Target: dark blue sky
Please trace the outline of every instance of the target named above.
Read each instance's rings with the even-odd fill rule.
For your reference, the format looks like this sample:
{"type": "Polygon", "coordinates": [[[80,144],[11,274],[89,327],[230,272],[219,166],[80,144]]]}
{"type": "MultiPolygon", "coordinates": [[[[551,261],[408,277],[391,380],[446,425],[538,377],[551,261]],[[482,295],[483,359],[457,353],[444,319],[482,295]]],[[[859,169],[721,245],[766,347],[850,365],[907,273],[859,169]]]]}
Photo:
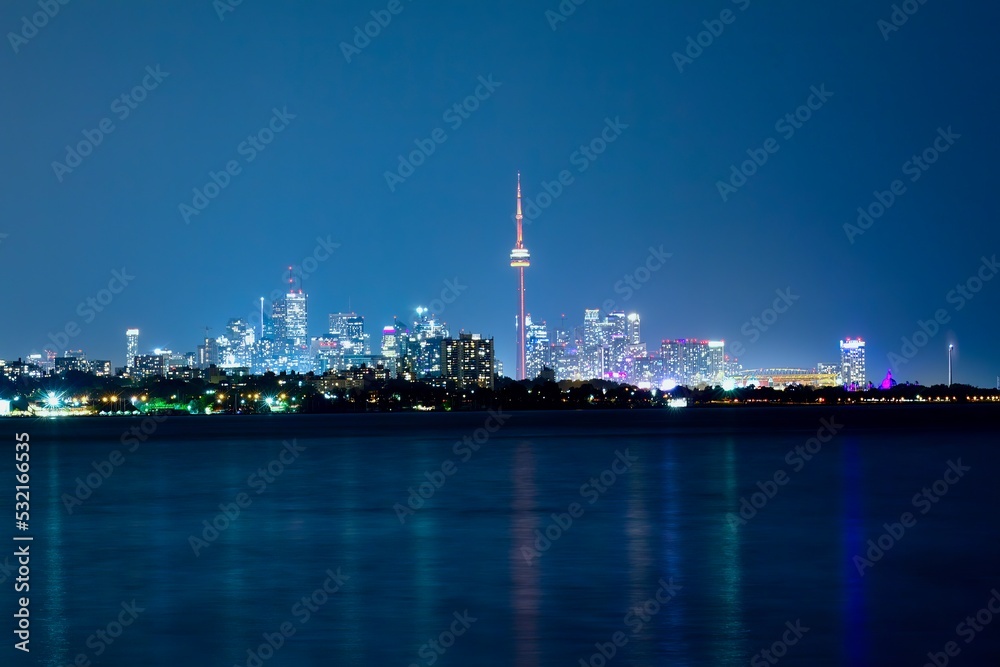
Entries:
{"type": "MultiPolygon", "coordinates": [[[[71,321],[81,328],[68,345],[122,365],[127,326],[143,329],[142,347],[193,350],[209,324],[217,336],[228,317],[245,315],[282,283],[284,267],[312,255],[321,236],[341,246],[306,279],[312,334],[323,333],[326,313],[351,308],[367,316],[373,331],[439,296],[448,279],[468,287],[442,315],[451,326],[494,336],[508,372],[513,372],[515,276],[509,265],[515,172],[521,169],[525,195],[534,199],[565,168],[574,180],[527,229],[529,310],[536,319],[582,321],[583,310],[614,298],[617,307],[640,312],[650,346],[667,337],[721,338],[743,344],[745,366],[805,366],[836,359],[839,338],[861,335],[869,341],[869,376],[877,380],[908,337],[941,308],[949,321],[894,375],[928,384],[946,380],[946,344],[958,345],[956,379],[992,386],[1000,368],[996,339],[1000,280],[989,281],[960,309],[948,292],[977,274],[983,258],[1000,252],[994,180],[998,154],[995,26],[1000,12],[994,5],[929,0],[886,40],[876,23],[892,14],[891,2],[800,3],[796,2],[616,3],[588,0],[554,30],[545,14],[559,2],[411,2],[348,64],[340,45],[389,2],[277,3],[245,0],[220,20],[212,1],[179,3],[68,3],[27,41],[8,37],[0,51],[5,129],[0,254],[5,280],[0,358],[13,358],[42,347],[71,321]],[[242,171],[187,225],[178,208],[232,159],[242,171]],[[725,202],[716,184],[771,137],[780,149],[725,202]],[[448,139],[392,192],[384,174],[439,127],[448,139]],[[907,188],[883,216],[850,243],[844,227],[898,178],[907,188]],[[60,182],[52,165],[107,117],[115,129],[60,182]],[[728,8],[732,22],[680,73],[672,55],[728,8]],[[915,183],[903,165],[949,127],[960,136],[915,183]],[[614,286],[662,245],[673,257],[628,299],[614,286]],[[123,266],[136,278],[90,322],[77,305],[98,293],[123,266]],[[296,116],[251,162],[239,144],[270,123],[275,107],[296,116]],[[834,93],[791,137],[774,123],[806,102],[814,85],[834,93]],[[501,85],[458,127],[443,115],[491,75],[501,85]],[[607,118],[629,125],[585,171],[575,151],[600,135],[607,118]],[[758,340],[751,325],[786,287],[799,298],[758,340]],[[116,100],[158,67],[167,74],[128,114],[116,100]]],[[[22,32],[22,17],[40,11],[35,2],[11,0],[0,11],[3,33],[22,32]]]]}

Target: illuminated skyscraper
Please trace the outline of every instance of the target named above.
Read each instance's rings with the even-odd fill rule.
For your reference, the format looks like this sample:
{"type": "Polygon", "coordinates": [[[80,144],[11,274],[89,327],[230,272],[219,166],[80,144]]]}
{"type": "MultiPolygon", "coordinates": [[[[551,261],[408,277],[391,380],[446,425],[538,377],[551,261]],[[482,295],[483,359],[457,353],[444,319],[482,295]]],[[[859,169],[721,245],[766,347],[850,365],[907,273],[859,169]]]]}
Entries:
{"type": "Polygon", "coordinates": [[[229,319],[224,335],[217,339],[219,359],[220,365],[224,367],[250,367],[253,362],[254,345],[256,340],[256,334],[253,326],[243,319],[229,319]]]}
{"type": "Polygon", "coordinates": [[[530,313],[526,317],[526,365],[527,379],[534,379],[538,377],[544,367],[551,367],[549,337],[546,323],[536,324],[532,322],[530,313]]]}
{"type": "Polygon", "coordinates": [[[725,367],[724,342],[690,339],[662,340],[661,349],[662,379],[690,387],[721,384],[724,377],[725,367]]]}
{"type": "Polygon", "coordinates": [[[624,311],[613,311],[606,315],[602,324],[602,345],[605,357],[605,364],[602,377],[606,379],[621,380],[625,378],[628,341],[628,322],[624,311]]]}
{"type": "Polygon", "coordinates": [[[841,382],[851,390],[862,390],[867,387],[865,356],[865,342],[860,338],[854,339],[848,338],[840,341],[840,360],[841,382]]]}
{"type": "Polygon", "coordinates": [[[708,341],[708,361],[706,379],[710,385],[721,386],[726,375],[725,360],[725,345],[724,341],[708,341]]]}
{"type": "Polygon", "coordinates": [[[579,351],[580,357],[580,373],[586,379],[600,378],[603,374],[604,362],[600,313],[600,309],[585,309],[582,339],[582,346],[579,351]]]}
{"type": "Polygon", "coordinates": [[[640,345],[641,341],[640,330],[640,316],[636,313],[632,313],[627,316],[627,334],[628,344],[631,346],[635,346],[640,345]]]}
{"type": "Polygon", "coordinates": [[[412,332],[407,337],[407,348],[408,364],[416,378],[435,377],[440,377],[442,370],[442,342],[449,337],[449,330],[427,309],[420,306],[417,310],[418,319],[414,323],[412,332]]]}
{"type": "Polygon", "coordinates": [[[135,359],[138,354],[138,340],[140,332],[138,328],[131,328],[126,330],[127,343],[126,368],[134,368],[136,363],[135,359]]]}
{"type": "Polygon", "coordinates": [[[530,265],[530,255],[523,243],[523,219],[521,197],[520,174],[518,171],[517,180],[516,229],[516,244],[510,255],[510,266],[518,270],[518,287],[519,309],[516,321],[517,327],[517,349],[516,380],[522,380],[527,378],[526,355],[526,337],[527,331],[525,301],[524,269],[530,265]]]}
{"type": "Polygon", "coordinates": [[[308,344],[307,323],[307,295],[301,289],[289,291],[284,297],[274,302],[272,308],[272,318],[276,340],[285,342],[294,347],[301,347],[308,344]]]}
{"type": "Polygon", "coordinates": [[[459,389],[474,386],[493,389],[494,384],[494,360],[493,339],[484,339],[478,334],[461,333],[459,339],[446,338],[441,343],[443,366],[443,377],[456,383],[459,389]]]}

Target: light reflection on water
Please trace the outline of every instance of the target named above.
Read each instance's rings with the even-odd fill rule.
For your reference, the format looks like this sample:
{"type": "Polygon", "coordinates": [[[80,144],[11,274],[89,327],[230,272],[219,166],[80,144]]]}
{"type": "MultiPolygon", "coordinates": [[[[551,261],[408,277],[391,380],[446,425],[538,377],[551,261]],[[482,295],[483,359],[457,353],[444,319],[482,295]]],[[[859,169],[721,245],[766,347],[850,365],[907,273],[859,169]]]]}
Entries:
{"type": "MultiPolygon", "coordinates": [[[[86,638],[114,619],[122,603],[135,599],[147,610],[94,663],[109,665],[247,664],[247,656],[288,620],[296,630],[264,665],[427,665],[420,648],[449,628],[453,613],[467,610],[479,620],[440,655],[435,664],[518,665],[578,664],[620,630],[629,637],[611,665],[740,665],[779,638],[786,621],[807,620],[810,633],[788,652],[787,664],[873,664],[903,655],[915,662],[941,642],[922,645],[919,637],[946,638],[957,620],[977,610],[999,577],[1000,547],[977,530],[992,497],[999,457],[977,437],[940,439],[927,435],[854,432],[829,444],[743,527],[732,528],[725,517],[784,465],[784,453],[807,438],[807,432],[673,432],[650,415],[517,415],[453,474],[402,526],[393,508],[453,454],[451,444],[483,423],[473,414],[402,423],[394,415],[348,418],[229,421],[221,434],[202,433],[203,419],[166,423],[70,516],[58,499],[115,447],[123,426],[109,421],[83,423],[61,441],[33,448],[36,533],[37,610],[32,659],[43,665],[67,665],[81,652],[95,658],[86,638]],[[852,574],[851,557],[907,506],[911,495],[939,476],[945,460],[962,455],[975,469],[863,578],[852,574]],[[638,460],[540,557],[528,563],[520,550],[581,495],[579,489],[627,447],[638,460]],[[188,539],[242,491],[253,501],[198,557],[188,539]],[[247,476],[276,457],[284,440],[295,436],[308,449],[259,494],[248,486],[247,476]],[[661,578],[684,587],[635,634],[624,620],[629,610],[655,596],[661,578]],[[303,623],[291,610],[339,568],[350,579],[303,623]],[[962,587],[926,586],[922,572],[962,572],[962,587]],[[894,632],[891,620],[905,612],[909,626],[894,632]],[[885,593],[922,589],[919,599],[885,593]]],[[[962,655],[972,661],[1000,646],[1000,633],[983,633],[962,655]]]]}

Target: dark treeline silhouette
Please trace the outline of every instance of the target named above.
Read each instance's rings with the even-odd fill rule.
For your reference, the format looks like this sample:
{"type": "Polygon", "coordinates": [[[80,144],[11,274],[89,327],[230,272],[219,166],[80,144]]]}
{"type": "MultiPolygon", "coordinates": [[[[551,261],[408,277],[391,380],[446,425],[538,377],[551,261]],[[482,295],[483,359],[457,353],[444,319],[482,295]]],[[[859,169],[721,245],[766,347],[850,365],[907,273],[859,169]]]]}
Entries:
{"type": "Polygon", "coordinates": [[[859,404],[888,401],[935,401],[968,402],[982,400],[1000,400],[1000,391],[964,385],[930,387],[904,383],[885,390],[849,391],[841,387],[821,388],[794,385],[781,390],[767,387],[750,387],[725,390],[720,386],[699,388],[677,387],[665,393],[601,380],[555,382],[548,380],[520,381],[498,377],[493,388],[460,388],[398,379],[367,381],[354,386],[329,388],[324,392],[315,388],[320,376],[270,373],[260,376],[184,380],[157,377],[138,382],[122,377],[107,378],[72,371],[56,376],[42,378],[20,377],[15,381],[0,376],[0,398],[15,399],[14,408],[24,410],[29,402],[40,403],[51,392],[67,399],[86,396],[97,411],[134,410],[203,413],[210,407],[216,413],[256,414],[273,411],[267,400],[279,400],[298,413],[383,412],[414,410],[483,410],[497,408],[513,410],[628,409],[667,407],[672,399],[686,399],[688,406],[787,404],[859,404]],[[104,398],[116,397],[119,401],[113,409],[104,398]],[[131,397],[141,396],[134,406],[131,397]]]}

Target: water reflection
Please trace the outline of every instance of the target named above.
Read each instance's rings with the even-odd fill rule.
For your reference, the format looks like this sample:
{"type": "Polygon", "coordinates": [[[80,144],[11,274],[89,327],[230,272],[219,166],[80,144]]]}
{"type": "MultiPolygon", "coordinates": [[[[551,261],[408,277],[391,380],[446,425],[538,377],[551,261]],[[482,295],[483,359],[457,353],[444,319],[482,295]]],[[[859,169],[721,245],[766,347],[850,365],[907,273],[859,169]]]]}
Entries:
{"type": "MultiPolygon", "coordinates": [[[[740,532],[726,522],[718,520],[718,538],[721,548],[717,564],[719,575],[719,587],[718,595],[722,604],[719,622],[723,631],[723,640],[714,643],[715,656],[712,664],[721,665],[739,665],[743,659],[742,639],[744,632],[742,617],[743,612],[741,603],[742,579],[740,549],[740,532]]],[[[736,459],[736,446],[732,439],[727,439],[723,451],[723,491],[725,507],[738,512],[738,481],[736,459]]]]}
{"type": "MultiPolygon", "coordinates": [[[[45,629],[43,641],[48,642],[52,652],[46,651],[45,666],[60,667],[70,662],[68,655],[67,623],[65,605],[65,596],[66,582],[63,553],[63,520],[64,506],[60,498],[61,481],[58,448],[57,444],[49,445],[48,476],[49,491],[47,501],[47,515],[44,541],[40,546],[44,546],[44,570],[45,574],[42,598],[47,609],[47,617],[40,618],[45,629]]],[[[37,549],[35,541],[23,543],[32,545],[31,550],[37,549]]],[[[13,567],[17,567],[12,558],[13,567]]]]}
{"type": "Polygon", "coordinates": [[[537,560],[530,564],[521,553],[521,546],[533,543],[538,522],[536,512],[536,468],[531,442],[520,442],[515,451],[512,473],[514,489],[512,504],[511,548],[510,561],[513,587],[511,604],[514,616],[514,636],[515,664],[525,667],[536,667],[539,663],[538,632],[539,586],[540,564],[537,560]]]}
{"type": "MultiPolygon", "coordinates": [[[[651,542],[652,531],[648,508],[647,473],[645,464],[641,461],[634,464],[627,477],[628,492],[625,527],[629,573],[629,609],[640,607],[656,593],[658,574],[654,572],[655,558],[651,542]]],[[[630,655],[640,664],[649,664],[654,648],[649,640],[650,636],[655,634],[655,622],[648,624],[644,624],[640,631],[630,637],[630,655]]],[[[625,631],[629,634],[636,628],[632,624],[625,631]]]]}
{"type": "MultiPolygon", "coordinates": [[[[687,583],[683,575],[682,546],[682,523],[683,512],[678,477],[679,473],[676,446],[673,442],[668,442],[663,449],[663,547],[661,571],[668,582],[672,579],[683,587],[687,583]]],[[[685,626],[686,591],[681,590],[679,595],[671,601],[661,613],[666,616],[658,651],[664,655],[669,655],[679,665],[689,664],[686,660],[690,654],[684,632],[685,626]]]]}
{"type": "Polygon", "coordinates": [[[854,564],[853,558],[864,551],[864,526],[861,494],[863,488],[862,484],[859,446],[856,439],[848,438],[842,449],[843,507],[842,525],[843,565],[842,587],[844,592],[843,619],[844,650],[847,664],[856,665],[866,664],[868,652],[867,623],[864,581],[854,564]]]}

